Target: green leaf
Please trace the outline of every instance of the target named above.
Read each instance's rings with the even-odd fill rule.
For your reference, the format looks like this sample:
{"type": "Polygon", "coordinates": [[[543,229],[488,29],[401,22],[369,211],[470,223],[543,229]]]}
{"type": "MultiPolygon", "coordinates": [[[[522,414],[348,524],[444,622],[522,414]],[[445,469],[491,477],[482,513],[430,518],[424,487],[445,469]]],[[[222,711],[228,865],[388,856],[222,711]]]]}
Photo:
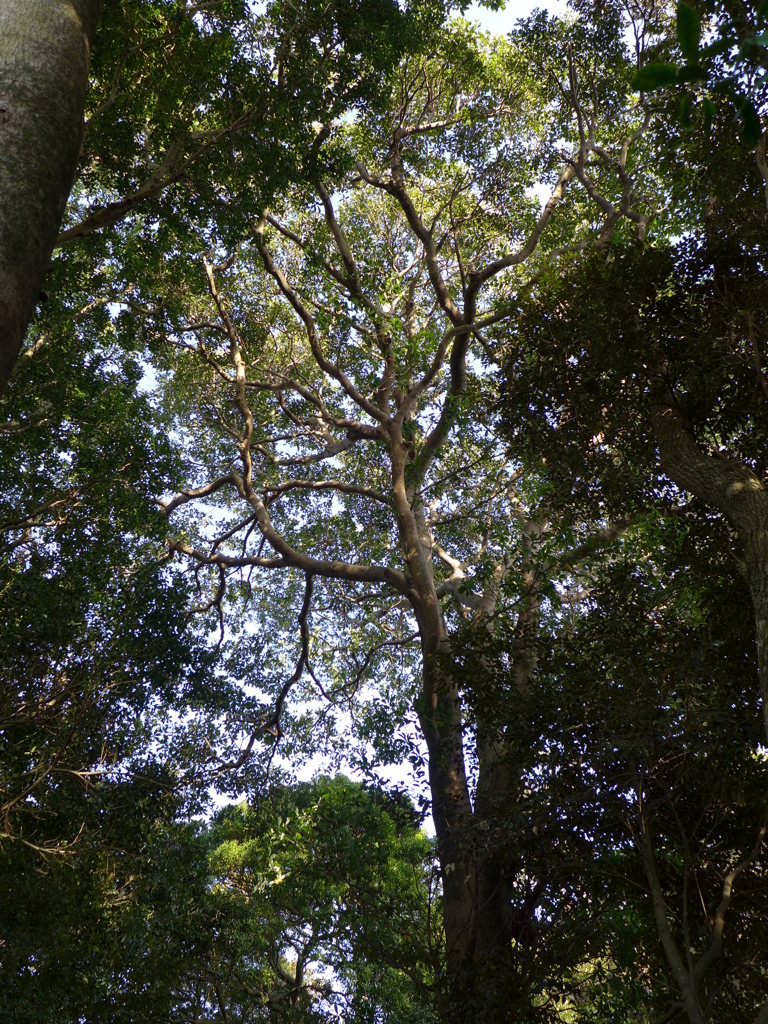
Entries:
{"type": "Polygon", "coordinates": [[[678,38],[682,52],[689,61],[697,60],[700,35],[700,25],[697,11],[689,4],[683,0],[677,6],[677,30],[678,38]]]}
{"type": "Polygon", "coordinates": [[[707,97],[703,101],[702,106],[704,123],[707,128],[711,126],[716,110],[714,102],[707,97]]]}
{"type": "Polygon", "coordinates": [[[679,70],[676,66],[659,62],[654,62],[646,65],[637,72],[632,81],[632,87],[637,91],[650,91],[674,84],[678,81],[679,70]]]}

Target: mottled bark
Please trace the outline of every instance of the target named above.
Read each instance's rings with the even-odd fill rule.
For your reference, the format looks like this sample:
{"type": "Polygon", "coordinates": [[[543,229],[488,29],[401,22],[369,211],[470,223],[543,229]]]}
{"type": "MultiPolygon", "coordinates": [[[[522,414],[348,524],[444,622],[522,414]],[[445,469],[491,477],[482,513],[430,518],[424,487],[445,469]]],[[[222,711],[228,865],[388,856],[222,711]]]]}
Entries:
{"type": "Polygon", "coordinates": [[[72,185],[81,146],[90,49],[100,5],[99,0],[4,0],[0,6],[0,392],[5,389],[38,298],[72,185]]]}

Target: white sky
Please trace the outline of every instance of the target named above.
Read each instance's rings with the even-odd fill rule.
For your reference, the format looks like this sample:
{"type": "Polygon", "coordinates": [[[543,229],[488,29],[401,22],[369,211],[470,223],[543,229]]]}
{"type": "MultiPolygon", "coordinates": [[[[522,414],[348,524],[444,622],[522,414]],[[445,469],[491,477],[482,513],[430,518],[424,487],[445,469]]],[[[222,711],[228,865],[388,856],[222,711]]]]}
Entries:
{"type": "Polygon", "coordinates": [[[528,15],[535,8],[546,8],[551,14],[563,14],[567,7],[565,0],[508,0],[505,9],[500,11],[492,11],[480,7],[476,2],[471,5],[465,16],[468,20],[476,22],[488,31],[498,34],[506,34],[513,29],[517,20],[528,15]]]}

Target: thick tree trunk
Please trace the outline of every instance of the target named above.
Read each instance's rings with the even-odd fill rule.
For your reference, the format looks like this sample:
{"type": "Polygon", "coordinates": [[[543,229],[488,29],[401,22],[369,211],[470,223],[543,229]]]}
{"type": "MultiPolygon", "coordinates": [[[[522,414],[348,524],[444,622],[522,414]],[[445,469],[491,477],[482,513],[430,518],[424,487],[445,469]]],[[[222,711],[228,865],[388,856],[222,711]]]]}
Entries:
{"type": "MultiPolygon", "coordinates": [[[[438,852],[443,883],[443,912],[446,942],[447,980],[447,1001],[442,1017],[447,1021],[503,1022],[513,938],[508,887],[503,868],[503,854],[479,807],[472,808],[465,772],[460,701],[447,658],[425,658],[425,688],[436,695],[429,708],[421,710],[421,723],[429,754],[429,775],[438,852]]],[[[492,780],[486,773],[484,789],[496,807],[508,778],[500,764],[492,780]]]]}
{"type": "Polygon", "coordinates": [[[499,826],[508,813],[520,786],[511,768],[505,742],[497,727],[477,722],[477,750],[478,776],[473,808],[465,773],[464,728],[460,695],[455,685],[450,646],[442,620],[439,636],[422,627],[422,648],[424,652],[423,693],[420,718],[429,753],[429,774],[434,820],[443,884],[443,905],[446,946],[448,1000],[442,1016],[448,1022],[471,1020],[476,1024],[499,1024],[517,1019],[514,950],[530,941],[530,921],[515,908],[510,871],[510,849],[507,831],[499,826]]]}
{"type": "MultiPolygon", "coordinates": [[[[453,671],[451,646],[435,582],[433,564],[433,541],[418,497],[406,483],[407,447],[396,434],[392,446],[393,489],[402,549],[408,569],[411,603],[418,623],[422,653],[422,690],[418,709],[421,727],[427,746],[432,807],[442,879],[447,971],[447,1000],[440,1015],[448,1022],[471,1020],[479,1024],[486,1022],[503,1023],[502,1001],[490,998],[492,989],[504,989],[512,946],[508,895],[498,843],[486,839],[482,810],[472,806],[466,773],[462,703],[453,671]]],[[[484,748],[478,751],[480,766],[478,798],[485,809],[497,808],[506,793],[499,791],[509,781],[497,749],[490,755],[484,748]]]]}
{"type": "Polygon", "coordinates": [[[443,883],[443,901],[448,969],[455,969],[473,954],[476,902],[472,840],[473,815],[466,775],[463,742],[463,727],[459,695],[449,669],[446,632],[436,597],[432,616],[418,601],[414,602],[420,627],[423,660],[421,704],[419,708],[420,723],[428,750],[429,774],[433,816],[443,883]]]}
{"type": "Polygon", "coordinates": [[[0,6],[0,394],[6,386],[36,304],[73,181],[82,140],[84,105],[87,87],[90,48],[101,0],[4,0],[0,6]]]}

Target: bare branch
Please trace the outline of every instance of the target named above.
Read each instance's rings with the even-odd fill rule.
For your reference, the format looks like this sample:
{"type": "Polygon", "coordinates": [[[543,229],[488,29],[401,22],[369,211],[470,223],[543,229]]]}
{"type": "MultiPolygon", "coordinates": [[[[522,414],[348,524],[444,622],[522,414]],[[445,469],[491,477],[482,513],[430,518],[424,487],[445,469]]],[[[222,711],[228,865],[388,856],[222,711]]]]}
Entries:
{"type": "Polygon", "coordinates": [[[730,904],[734,884],[739,876],[752,865],[759,855],[768,829],[768,825],[762,824],[752,848],[748,854],[728,871],[723,880],[721,899],[715,914],[711,932],[711,939],[709,947],[698,960],[694,969],[693,975],[695,986],[699,987],[711,966],[723,956],[723,936],[727,912],[730,904]]]}
{"type": "Polygon", "coordinates": [[[264,492],[267,497],[264,503],[270,503],[278,496],[289,491],[301,489],[306,490],[331,490],[343,493],[356,494],[371,498],[376,501],[388,505],[392,504],[388,498],[379,492],[367,487],[351,484],[335,479],[315,481],[295,479],[285,481],[278,485],[267,487],[264,492]]]}
{"type": "Polygon", "coordinates": [[[303,322],[312,353],[320,369],[329,376],[339,382],[346,393],[358,407],[378,422],[385,422],[387,418],[378,406],[367,399],[357,388],[338,365],[327,358],[323,352],[318,336],[314,319],[295,290],[291,286],[283,273],[276,265],[263,239],[264,227],[263,222],[256,231],[256,243],[266,269],[276,282],[281,292],[303,322]]]}
{"type": "Polygon", "coordinates": [[[164,502],[160,499],[155,499],[157,504],[162,508],[166,515],[170,516],[174,510],[180,506],[217,492],[228,484],[237,488],[237,482],[233,474],[225,474],[198,488],[190,489],[181,492],[168,502],[164,502]]]}
{"type": "Polygon", "coordinates": [[[313,590],[313,576],[307,573],[303,603],[297,620],[300,633],[300,654],[294,671],[279,692],[272,713],[266,721],[258,724],[251,734],[246,745],[235,761],[222,766],[219,772],[239,770],[248,758],[258,737],[265,732],[274,736],[275,744],[281,739],[283,734],[280,722],[284,705],[291,690],[298,682],[309,663],[309,635],[308,618],[313,590]]]}

